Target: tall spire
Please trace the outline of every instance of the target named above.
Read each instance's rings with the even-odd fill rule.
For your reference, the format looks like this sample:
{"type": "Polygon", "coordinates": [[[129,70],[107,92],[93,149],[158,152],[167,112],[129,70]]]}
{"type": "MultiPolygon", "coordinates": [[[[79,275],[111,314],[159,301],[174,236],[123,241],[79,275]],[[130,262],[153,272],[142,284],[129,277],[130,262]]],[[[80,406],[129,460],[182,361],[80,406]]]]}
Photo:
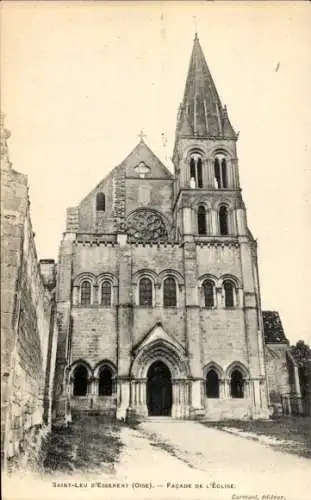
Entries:
{"type": "Polygon", "coordinates": [[[196,31],[188,72],[183,100],[179,112],[177,127],[177,135],[194,136],[227,137],[233,138],[237,137],[229,120],[226,108],[223,108],[212,77],[208,67],[196,31]]]}

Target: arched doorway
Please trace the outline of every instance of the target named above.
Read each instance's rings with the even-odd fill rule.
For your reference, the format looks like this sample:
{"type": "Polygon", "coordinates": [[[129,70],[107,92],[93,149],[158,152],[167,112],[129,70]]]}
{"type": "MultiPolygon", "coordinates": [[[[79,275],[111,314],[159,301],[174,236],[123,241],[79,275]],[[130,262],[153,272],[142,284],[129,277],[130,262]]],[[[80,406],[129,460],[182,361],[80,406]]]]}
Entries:
{"type": "Polygon", "coordinates": [[[147,376],[147,398],[148,414],[151,416],[171,416],[172,400],[172,389],[171,374],[169,368],[161,361],[156,361],[149,368],[147,376]]]}

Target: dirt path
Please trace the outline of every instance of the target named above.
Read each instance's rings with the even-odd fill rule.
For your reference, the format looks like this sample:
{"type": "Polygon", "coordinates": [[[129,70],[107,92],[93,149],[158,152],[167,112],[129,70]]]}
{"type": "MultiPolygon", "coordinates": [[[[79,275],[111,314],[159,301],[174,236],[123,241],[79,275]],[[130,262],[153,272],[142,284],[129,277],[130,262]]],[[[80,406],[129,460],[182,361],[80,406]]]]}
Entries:
{"type": "MultiPolygon", "coordinates": [[[[234,498],[233,494],[250,496],[258,494],[260,498],[265,495],[271,495],[266,500],[277,500],[277,497],[283,496],[288,500],[299,500],[311,498],[311,461],[306,459],[277,451],[261,443],[252,441],[214,429],[206,427],[196,422],[145,422],[139,426],[139,430],[150,439],[159,443],[162,449],[172,450],[173,454],[184,463],[188,463],[188,477],[195,470],[202,483],[211,485],[215,483],[224,486],[232,483],[236,487],[230,491],[225,487],[208,488],[206,498],[234,498]],[[212,491],[215,496],[210,496],[212,491]]],[[[187,473],[183,477],[187,480],[187,473]]]]}
{"type": "MultiPolygon", "coordinates": [[[[72,500],[98,499],[139,500],[157,499],[222,500],[306,500],[311,498],[311,460],[273,450],[263,444],[237,436],[193,422],[146,422],[139,425],[137,429],[121,426],[117,435],[99,428],[97,423],[92,421],[88,429],[71,436],[71,449],[78,450],[72,461],[75,466],[70,474],[60,469],[48,477],[28,477],[24,474],[6,485],[7,496],[3,495],[3,499],[30,500],[38,499],[47,500],[53,499],[72,500]],[[107,459],[114,449],[118,450],[117,461],[113,470],[106,467],[107,459]]],[[[68,453],[64,463],[68,463],[68,453]]]]}

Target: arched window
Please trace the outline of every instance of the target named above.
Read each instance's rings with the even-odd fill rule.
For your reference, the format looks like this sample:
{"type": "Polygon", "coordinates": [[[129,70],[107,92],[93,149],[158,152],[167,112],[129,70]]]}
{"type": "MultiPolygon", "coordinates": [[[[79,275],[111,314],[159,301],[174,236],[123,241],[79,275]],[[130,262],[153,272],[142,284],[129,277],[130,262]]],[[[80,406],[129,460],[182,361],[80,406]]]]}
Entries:
{"type": "Polygon", "coordinates": [[[228,217],[228,210],[226,206],[222,205],[219,210],[219,222],[220,234],[223,235],[227,235],[229,234],[228,217]]]}
{"type": "Polygon", "coordinates": [[[90,282],[85,280],[81,284],[81,304],[83,305],[87,305],[91,304],[91,284],[90,282]]]}
{"type": "Polygon", "coordinates": [[[234,398],[243,398],[244,396],[244,382],[242,373],[237,369],[232,372],[230,380],[230,385],[231,397],[234,398]]]}
{"type": "Polygon", "coordinates": [[[96,194],[96,210],[99,211],[105,211],[106,207],[106,205],[105,194],[101,192],[96,194]]]}
{"type": "Polygon", "coordinates": [[[224,291],[225,307],[234,307],[235,305],[235,287],[233,283],[229,280],[227,280],[223,282],[224,291]]]}
{"type": "Polygon", "coordinates": [[[202,235],[206,235],[206,211],[204,206],[202,205],[201,204],[198,208],[198,216],[197,214],[198,220],[198,234],[202,235]]]}
{"type": "Polygon", "coordinates": [[[209,280],[205,280],[203,283],[204,297],[204,303],[205,307],[213,307],[214,305],[214,284],[213,282],[209,280]]]}
{"type": "Polygon", "coordinates": [[[146,278],[142,278],[139,282],[139,305],[144,306],[152,306],[153,304],[153,288],[151,279],[144,277],[146,278]]]}
{"type": "Polygon", "coordinates": [[[164,280],[163,287],[163,303],[165,307],[176,306],[177,304],[177,298],[176,283],[174,278],[172,277],[168,277],[164,280]]]}
{"type": "Polygon", "coordinates": [[[86,367],[82,365],[80,365],[75,368],[73,378],[73,395],[76,396],[83,396],[87,395],[88,379],[88,375],[86,367]]]}
{"type": "Polygon", "coordinates": [[[190,162],[190,178],[194,179],[195,183],[195,187],[202,188],[203,186],[203,178],[202,163],[202,159],[200,155],[196,153],[195,153],[191,155],[190,162]]]}
{"type": "Polygon", "coordinates": [[[190,177],[195,180],[196,178],[196,168],[194,158],[191,158],[190,161],[190,177]]]}
{"type": "Polygon", "coordinates": [[[221,164],[221,170],[222,182],[222,186],[223,188],[227,188],[228,187],[227,176],[227,163],[225,158],[223,158],[221,164]]]}
{"type": "Polygon", "coordinates": [[[112,290],[111,283],[108,281],[106,280],[102,282],[101,289],[101,305],[106,306],[111,306],[111,300],[112,290]]]}
{"type": "Polygon", "coordinates": [[[217,374],[215,370],[211,369],[207,374],[206,379],[206,396],[210,398],[219,398],[219,379],[217,374]]]}
{"type": "Polygon", "coordinates": [[[99,373],[98,388],[98,392],[99,396],[111,396],[112,394],[112,374],[111,370],[107,367],[102,367],[104,368],[101,368],[99,373]]]}
{"type": "Polygon", "coordinates": [[[215,158],[214,163],[214,165],[215,187],[219,189],[222,188],[227,188],[228,186],[227,171],[227,164],[226,160],[223,156],[219,156],[215,158]]]}

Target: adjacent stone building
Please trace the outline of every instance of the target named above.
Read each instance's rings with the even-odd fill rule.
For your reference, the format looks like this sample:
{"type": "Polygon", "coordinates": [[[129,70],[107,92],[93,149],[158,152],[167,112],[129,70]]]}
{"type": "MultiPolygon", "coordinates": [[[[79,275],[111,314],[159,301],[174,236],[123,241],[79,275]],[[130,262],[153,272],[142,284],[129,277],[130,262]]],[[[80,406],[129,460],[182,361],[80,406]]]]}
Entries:
{"type": "Polygon", "coordinates": [[[30,452],[33,456],[40,445],[42,434],[51,425],[51,407],[57,340],[57,333],[54,327],[55,301],[55,265],[53,261],[38,263],[34,237],[29,210],[28,184],[26,175],[13,170],[9,157],[7,141],[10,134],[3,126],[3,117],[1,117],[1,378],[2,382],[1,443],[4,464],[15,457],[26,457],[30,452]]]}
{"type": "Polygon", "coordinates": [[[269,403],[272,407],[279,408],[279,412],[301,414],[303,413],[303,406],[301,396],[299,369],[297,362],[292,354],[288,339],[286,338],[279,314],[275,311],[263,311],[262,315],[263,317],[265,348],[265,357],[269,403]]]}
{"type": "Polygon", "coordinates": [[[174,173],[170,172],[149,148],[142,137],[134,150],[75,207],[68,209],[66,230],[60,248],[57,284],[57,308],[59,320],[59,338],[57,355],[55,415],[56,422],[62,423],[70,418],[70,411],[116,411],[119,418],[124,418],[130,412],[142,417],[161,415],[183,418],[265,417],[268,413],[268,390],[266,380],[263,326],[257,260],[257,244],[248,226],[246,210],[241,191],[236,145],[238,137],[221,102],[196,35],[194,42],[183,100],[178,113],[175,144],[173,153],[174,173]]]}

